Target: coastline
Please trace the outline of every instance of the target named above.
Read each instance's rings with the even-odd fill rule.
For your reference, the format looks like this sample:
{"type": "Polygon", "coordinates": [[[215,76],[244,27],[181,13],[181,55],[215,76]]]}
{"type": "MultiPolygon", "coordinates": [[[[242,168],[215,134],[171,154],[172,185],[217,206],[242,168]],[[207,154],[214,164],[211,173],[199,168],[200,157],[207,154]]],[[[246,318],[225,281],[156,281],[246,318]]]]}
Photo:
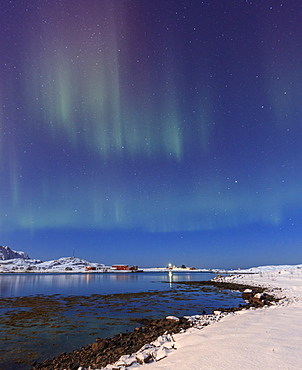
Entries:
{"type": "MultiPolygon", "coordinates": [[[[270,304],[275,304],[275,299],[264,292],[266,288],[224,281],[218,278],[217,281],[213,280],[208,284],[222,289],[235,290],[241,291],[249,301],[246,305],[241,305],[220,311],[221,309],[214,310],[213,314],[204,315],[186,316],[183,318],[169,317],[165,319],[161,319],[142,322],[143,326],[136,328],[132,333],[122,333],[110,338],[100,339],[96,338],[96,342],[68,354],[64,353],[57,358],[46,360],[41,363],[34,366],[34,370],[71,369],[88,369],[120,369],[133,368],[139,366],[139,363],[151,365],[154,360],[158,361],[166,357],[169,353],[174,351],[175,347],[174,337],[178,335],[184,335],[176,333],[187,333],[194,328],[198,330],[220,320],[231,313],[237,312],[249,308],[255,308],[270,304]],[[251,298],[258,294],[262,294],[262,300],[254,301],[251,298]],[[154,345],[155,341],[160,342],[159,346],[154,345]],[[249,293],[253,290],[253,294],[249,293]],[[114,364],[111,368],[110,364],[114,364]]],[[[194,284],[201,284],[206,282],[194,282],[194,284]]]]}
{"type": "MultiPolygon", "coordinates": [[[[231,283],[234,288],[236,283],[243,284],[250,284],[256,288],[267,288],[267,293],[280,299],[280,303],[271,305],[259,310],[253,307],[242,311],[232,310],[228,313],[216,311],[213,315],[201,315],[200,309],[193,310],[194,316],[189,316],[194,322],[194,328],[187,328],[184,333],[172,335],[172,343],[162,338],[160,342],[160,357],[147,365],[157,369],[200,369],[199,364],[210,369],[224,369],[223,364],[234,359],[234,367],[229,364],[229,368],[236,369],[251,369],[255,368],[253,364],[258,363],[257,368],[271,368],[271,347],[278,354],[282,353],[285,359],[290,352],[290,360],[285,361],[279,356],[274,356],[279,362],[274,362],[274,369],[298,369],[301,358],[300,354],[302,331],[299,329],[302,309],[302,272],[301,265],[294,266],[270,266],[252,269],[251,274],[244,273],[215,278],[216,284],[223,283],[231,283]],[[213,351],[219,351],[219,361],[216,357],[212,367],[208,353],[214,355],[213,351]],[[289,344],[285,343],[280,339],[276,344],[276,338],[285,338],[289,344]],[[273,338],[269,337],[272,330],[275,334],[273,338]],[[259,359],[253,356],[259,352],[259,359]],[[242,337],[244,346],[240,346],[242,337]],[[266,363],[266,367],[262,367],[262,362],[266,363]],[[219,325],[208,325],[215,323],[219,325]],[[245,363],[249,364],[246,368],[245,363]],[[258,273],[254,270],[258,269],[258,273]]],[[[63,368],[59,361],[56,366],[50,369],[67,369],[78,370],[80,366],[76,367],[71,363],[63,368]]],[[[131,369],[138,366],[134,365],[130,367],[120,366],[121,369],[131,369]]],[[[167,314],[175,314],[173,305],[167,314]]],[[[98,366],[91,366],[91,370],[103,368],[98,366]]],[[[128,355],[128,360],[132,362],[133,356],[128,355]]],[[[195,281],[187,284],[202,284],[195,281]]],[[[80,348],[81,341],[74,348],[80,348]]],[[[117,369],[117,367],[107,367],[106,369],[117,369]]],[[[143,327],[147,326],[147,322],[142,322],[143,327]]],[[[192,292],[197,288],[192,285],[192,292]]],[[[153,349],[148,347],[148,351],[154,351],[153,349]]],[[[141,334],[137,328],[136,334],[141,334]]],[[[124,337],[123,333],[117,335],[124,337]]],[[[148,343],[143,342],[145,347],[148,343]]],[[[87,368],[93,364],[88,364],[87,368]]],[[[223,311],[227,311],[224,307],[223,311]]]]}
{"type": "Polygon", "coordinates": [[[226,281],[249,283],[256,286],[267,286],[269,293],[280,299],[279,304],[258,309],[250,309],[237,312],[226,316],[216,325],[212,325],[201,330],[189,329],[183,334],[174,336],[176,350],[166,358],[150,365],[150,370],[164,370],[181,369],[185,370],[210,369],[232,369],[237,370],[248,369],[282,369],[299,370],[301,366],[302,330],[301,326],[302,312],[302,271],[298,268],[263,270],[258,274],[229,276],[222,279],[226,281]]]}
{"type": "Polygon", "coordinates": [[[39,362],[59,355],[63,352],[69,352],[93,342],[98,335],[100,338],[111,337],[122,332],[132,331],[138,326],[141,319],[153,319],[164,318],[172,313],[180,317],[205,311],[208,315],[220,306],[227,307],[244,303],[239,293],[208,286],[208,281],[205,286],[178,285],[179,280],[183,282],[201,279],[211,279],[214,275],[185,275],[173,274],[172,282],[165,273],[159,275],[155,274],[127,274],[108,280],[107,276],[90,278],[91,275],[80,275],[75,279],[65,275],[60,277],[30,276],[10,276],[1,281],[2,292],[5,296],[1,297],[2,315],[1,327],[3,343],[0,353],[0,362],[5,370],[29,370],[34,361],[39,362]]]}

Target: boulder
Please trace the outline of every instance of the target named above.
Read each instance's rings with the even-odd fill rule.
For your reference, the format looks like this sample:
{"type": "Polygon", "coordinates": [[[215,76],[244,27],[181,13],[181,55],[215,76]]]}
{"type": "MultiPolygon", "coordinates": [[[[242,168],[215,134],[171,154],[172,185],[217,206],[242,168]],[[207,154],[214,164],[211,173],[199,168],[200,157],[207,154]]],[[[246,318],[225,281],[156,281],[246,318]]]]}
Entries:
{"type": "Polygon", "coordinates": [[[177,321],[177,323],[180,319],[178,317],[174,316],[168,316],[167,315],[166,320],[177,321]]]}
{"type": "Polygon", "coordinates": [[[155,358],[154,356],[155,361],[159,361],[164,358],[168,355],[170,351],[163,346],[157,351],[156,350],[155,358]]]}
{"type": "Polygon", "coordinates": [[[151,354],[150,353],[140,352],[136,354],[136,360],[139,364],[144,365],[142,364],[153,362],[153,358],[151,354]]]}

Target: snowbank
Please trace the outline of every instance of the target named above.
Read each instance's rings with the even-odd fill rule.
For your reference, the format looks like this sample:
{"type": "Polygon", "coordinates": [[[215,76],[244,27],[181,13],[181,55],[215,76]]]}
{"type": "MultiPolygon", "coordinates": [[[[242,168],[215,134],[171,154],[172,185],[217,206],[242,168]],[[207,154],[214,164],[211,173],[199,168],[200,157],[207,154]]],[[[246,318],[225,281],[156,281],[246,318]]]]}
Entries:
{"type": "Polygon", "coordinates": [[[258,274],[254,274],[254,268],[251,275],[238,275],[225,278],[233,282],[270,287],[270,291],[276,295],[283,298],[280,305],[254,310],[239,311],[238,313],[227,315],[216,324],[208,326],[200,330],[193,328],[182,334],[178,334],[174,336],[176,350],[160,361],[147,365],[150,370],[164,369],[169,370],[180,369],[184,370],[211,369],[215,370],[224,369],[292,369],[300,369],[302,360],[302,327],[301,323],[302,317],[302,274],[301,265],[297,266],[279,266],[279,270],[275,265],[264,268],[258,268],[258,274]]]}

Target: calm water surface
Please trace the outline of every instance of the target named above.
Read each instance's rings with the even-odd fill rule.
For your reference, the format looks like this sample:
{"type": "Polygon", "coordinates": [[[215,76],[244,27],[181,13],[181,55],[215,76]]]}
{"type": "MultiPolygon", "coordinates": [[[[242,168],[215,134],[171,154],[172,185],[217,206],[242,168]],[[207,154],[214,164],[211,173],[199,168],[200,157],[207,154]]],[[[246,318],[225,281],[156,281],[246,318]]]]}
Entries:
{"type": "Polygon", "coordinates": [[[210,280],[216,275],[207,273],[177,273],[169,274],[166,272],[126,273],[105,273],[57,274],[40,274],[36,273],[28,274],[0,274],[0,296],[5,297],[17,296],[16,297],[39,294],[85,295],[100,294],[134,293],[151,290],[165,290],[170,289],[169,285],[162,283],[165,282],[173,284],[179,281],[193,281],[210,280]]]}
{"type": "Polygon", "coordinates": [[[195,272],[187,273],[148,272],[150,273],[60,274],[0,274],[0,312],[1,316],[0,327],[1,338],[0,345],[0,369],[11,370],[25,370],[30,369],[33,362],[56,356],[63,352],[68,352],[85,345],[94,342],[96,337],[108,337],[128,330],[132,330],[139,325],[137,320],[141,318],[162,318],[168,315],[175,315],[180,316],[197,314],[202,312],[211,313],[214,308],[236,306],[243,302],[240,293],[217,289],[209,286],[201,287],[193,282],[209,280],[216,275],[195,272]],[[185,281],[189,284],[179,284],[185,281]]]}

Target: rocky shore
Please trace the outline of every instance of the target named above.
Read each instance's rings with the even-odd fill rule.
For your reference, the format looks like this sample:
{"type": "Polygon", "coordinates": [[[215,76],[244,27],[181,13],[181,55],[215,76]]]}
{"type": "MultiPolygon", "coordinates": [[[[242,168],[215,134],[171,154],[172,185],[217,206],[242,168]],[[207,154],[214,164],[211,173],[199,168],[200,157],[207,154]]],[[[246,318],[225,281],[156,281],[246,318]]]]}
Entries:
{"type": "MultiPolygon", "coordinates": [[[[135,367],[141,364],[158,361],[167,356],[169,352],[174,350],[173,339],[173,334],[179,333],[193,326],[200,329],[214,322],[218,321],[227,314],[233,312],[244,309],[261,307],[274,304],[279,300],[266,293],[264,287],[257,287],[241,284],[228,283],[218,280],[206,283],[222,289],[228,289],[241,291],[246,304],[226,309],[218,309],[211,315],[204,315],[186,316],[182,318],[177,318],[172,316],[164,319],[150,320],[141,320],[141,325],[131,332],[123,333],[116,335],[111,338],[97,338],[95,342],[70,353],[63,353],[59,356],[55,358],[46,360],[38,364],[33,364],[33,370],[78,370],[79,368],[88,369],[124,369],[131,366],[135,367]]],[[[193,283],[202,285],[206,282],[195,282],[193,283]]]]}
{"type": "Polygon", "coordinates": [[[104,367],[108,364],[112,364],[119,360],[122,355],[130,355],[140,350],[146,344],[153,342],[161,336],[171,334],[177,333],[190,327],[191,325],[187,319],[182,318],[178,320],[169,319],[147,320],[142,320],[142,326],[138,327],[132,332],[118,334],[110,338],[101,339],[97,338],[95,342],[70,353],[62,353],[59,357],[48,360],[34,366],[34,370],[61,370],[65,369],[72,370],[76,370],[81,366],[85,368],[91,367],[97,369],[104,367]]]}

